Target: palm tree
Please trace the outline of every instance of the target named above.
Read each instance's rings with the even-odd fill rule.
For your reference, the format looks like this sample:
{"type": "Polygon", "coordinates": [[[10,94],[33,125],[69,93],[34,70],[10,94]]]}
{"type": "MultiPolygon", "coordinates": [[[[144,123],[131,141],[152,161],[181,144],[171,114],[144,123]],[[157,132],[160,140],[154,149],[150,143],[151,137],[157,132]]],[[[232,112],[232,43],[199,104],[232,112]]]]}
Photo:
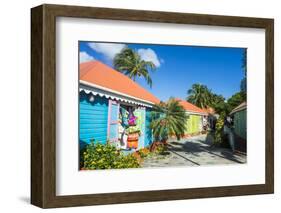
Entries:
{"type": "Polygon", "coordinates": [[[188,96],[186,99],[188,101],[197,106],[201,108],[206,108],[211,105],[212,99],[212,92],[210,91],[206,85],[197,84],[193,84],[191,90],[190,88],[187,92],[188,96]]]}
{"type": "Polygon", "coordinates": [[[152,80],[149,74],[149,71],[153,71],[157,68],[156,67],[153,62],[149,61],[145,61],[141,59],[140,55],[134,50],[127,47],[126,46],[120,53],[116,54],[113,61],[114,67],[118,71],[123,73],[135,81],[136,77],[140,77],[143,76],[150,87],[152,86],[152,80]]]}
{"type": "Polygon", "coordinates": [[[162,102],[159,104],[155,105],[153,110],[152,113],[152,118],[151,127],[153,131],[153,135],[156,140],[159,141],[165,142],[168,138],[170,136],[176,136],[178,140],[184,135],[186,125],[187,117],[187,116],[184,109],[179,103],[180,102],[174,99],[175,98],[171,98],[165,103],[166,102],[162,102]]]}

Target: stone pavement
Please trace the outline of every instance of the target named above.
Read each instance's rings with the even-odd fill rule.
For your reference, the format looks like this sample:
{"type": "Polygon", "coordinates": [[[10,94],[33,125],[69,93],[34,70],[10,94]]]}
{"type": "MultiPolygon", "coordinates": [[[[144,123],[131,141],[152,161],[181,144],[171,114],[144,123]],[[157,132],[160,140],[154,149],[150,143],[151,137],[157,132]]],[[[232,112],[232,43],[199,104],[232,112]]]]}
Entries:
{"type": "Polygon", "coordinates": [[[214,147],[211,146],[212,142],[212,136],[208,135],[199,135],[201,136],[196,136],[185,139],[181,139],[180,141],[174,140],[169,140],[168,150],[162,155],[158,155],[154,154],[149,156],[145,158],[142,164],[142,167],[160,167],[183,166],[193,166],[210,165],[214,165],[237,164],[246,163],[246,156],[242,155],[234,154],[230,149],[214,147]]]}

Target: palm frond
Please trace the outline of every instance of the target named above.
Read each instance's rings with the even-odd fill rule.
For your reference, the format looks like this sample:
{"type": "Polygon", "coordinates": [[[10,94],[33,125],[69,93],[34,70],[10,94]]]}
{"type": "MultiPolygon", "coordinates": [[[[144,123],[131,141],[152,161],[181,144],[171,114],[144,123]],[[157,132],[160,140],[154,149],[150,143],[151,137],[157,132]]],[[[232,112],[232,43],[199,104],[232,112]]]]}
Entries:
{"type": "Polygon", "coordinates": [[[120,53],[116,54],[113,61],[114,68],[120,72],[121,72],[126,75],[130,78],[134,80],[138,77],[144,77],[149,86],[152,87],[152,80],[149,74],[150,71],[155,71],[156,67],[154,63],[150,61],[146,61],[142,60],[140,56],[136,50],[131,49],[127,47],[123,49],[120,53]]]}
{"type": "Polygon", "coordinates": [[[156,139],[163,138],[161,139],[166,138],[170,136],[176,136],[178,139],[184,134],[187,117],[184,108],[178,103],[180,102],[174,99],[175,98],[170,98],[166,103],[162,102],[161,103],[154,106],[152,113],[152,124],[151,126],[153,130],[153,134],[156,139]]]}

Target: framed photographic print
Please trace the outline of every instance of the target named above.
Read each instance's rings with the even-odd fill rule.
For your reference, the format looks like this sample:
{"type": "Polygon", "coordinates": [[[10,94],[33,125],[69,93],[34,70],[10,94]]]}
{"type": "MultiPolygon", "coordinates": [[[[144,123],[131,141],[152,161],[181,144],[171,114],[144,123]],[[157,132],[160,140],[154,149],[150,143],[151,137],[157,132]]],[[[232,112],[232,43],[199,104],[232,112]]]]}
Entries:
{"type": "Polygon", "coordinates": [[[42,5],[31,9],[31,113],[31,203],[42,208],[170,200],[273,193],[274,189],[274,35],[274,23],[272,19],[147,11],[54,5],[42,5]]]}

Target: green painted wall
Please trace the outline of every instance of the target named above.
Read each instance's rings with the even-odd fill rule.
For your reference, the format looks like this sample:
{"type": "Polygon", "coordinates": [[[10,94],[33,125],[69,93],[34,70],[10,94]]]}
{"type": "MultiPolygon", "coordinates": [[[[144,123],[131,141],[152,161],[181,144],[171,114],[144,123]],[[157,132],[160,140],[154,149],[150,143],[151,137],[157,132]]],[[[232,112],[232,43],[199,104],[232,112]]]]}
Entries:
{"type": "Polygon", "coordinates": [[[244,139],[246,139],[246,132],[247,124],[246,120],[247,120],[246,110],[241,110],[243,111],[236,112],[234,115],[234,130],[236,134],[244,139]]]}
{"type": "Polygon", "coordinates": [[[141,130],[141,133],[139,137],[138,144],[138,149],[144,148],[145,144],[145,109],[143,108],[139,108],[134,111],[134,114],[137,118],[136,123],[137,127],[141,130]]]}
{"type": "Polygon", "coordinates": [[[202,120],[201,116],[199,115],[190,114],[189,116],[188,114],[188,117],[186,125],[186,134],[189,134],[196,133],[200,132],[200,127],[202,120]]]}

